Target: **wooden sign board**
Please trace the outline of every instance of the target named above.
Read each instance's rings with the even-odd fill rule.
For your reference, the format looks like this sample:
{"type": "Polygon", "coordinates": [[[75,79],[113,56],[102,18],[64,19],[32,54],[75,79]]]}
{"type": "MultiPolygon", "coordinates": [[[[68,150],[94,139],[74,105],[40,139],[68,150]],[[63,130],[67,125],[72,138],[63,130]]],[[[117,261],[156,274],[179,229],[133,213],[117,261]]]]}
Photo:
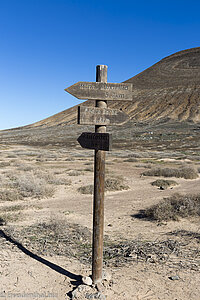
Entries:
{"type": "Polygon", "coordinates": [[[89,149],[99,150],[110,151],[112,142],[111,143],[112,135],[108,133],[101,133],[83,132],[79,137],[77,140],[81,146],[81,147],[89,149]]]}
{"type": "Polygon", "coordinates": [[[83,125],[119,125],[123,124],[129,120],[129,116],[125,113],[124,112],[117,109],[113,109],[103,108],[93,107],[79,106],[78,109],[78,124],[83,125]]]}
{"type": "Polygon", "coordinates": [[[94,82],[79,82],[71,86],[64,90],[66,91],[74,96],[79,99],[84,99],[105,100],[121,100],[132,101],[132,84],[128,83],[114,83],[94,82]]]}

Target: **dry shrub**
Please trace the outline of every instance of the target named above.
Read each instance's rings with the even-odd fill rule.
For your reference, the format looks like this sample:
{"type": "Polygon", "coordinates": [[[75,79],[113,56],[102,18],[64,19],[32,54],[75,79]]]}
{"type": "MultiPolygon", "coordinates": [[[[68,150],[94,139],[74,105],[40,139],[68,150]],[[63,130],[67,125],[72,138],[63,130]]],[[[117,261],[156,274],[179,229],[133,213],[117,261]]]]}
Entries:
{"type": "Polygon", "coordinates": [[[7,154],[7,158],[17,158],[17,156],[13,154],[9,154],[8,156],[7,154]]]}
{"type": "MultiPolygon", "coordinates": [[[[54,193],[55,189],[52,185],[70,185],[71,181],[66,178],[62,177],[57,177],[52,173],[42,170],[34,169],[30,171],[28,169],[26,173],[20,172],[22,173],[7,172],[2,176],[0,176],[0,200],[5,201],[12,201],[17,200],[28,197],[37,198],[51,197],[54,193]]],[[[25,170],[23,166],[23,171],[25,170]]]]}
{"type": "Polygon", "coordinates": [[[0,162],[0,168],[2,168],[10,166],[11,163],[9,162],[3,161],[5,162],[0,162]]]}
{"type": "Polygon", "coordinates": [[[49,184],[60,185],[71,185],[71,181],[66,178],[62,177],[55,178],[55,176],[53,179],[48,181],[49,184]]]}
{"type": "MultiPolygon", "coordinates": [[[[133,262],[142,264],[144,269],[145,264],[159,265],[156,264],[164,265],[172,269],[176,268],[178,270],[185,269],[185,271],[196,270],[199,271],[200,264],[199,255],[199,247],[194,244],[193,240],[189,241],[185,239],[176,238],[176,232],[174,237],[165,239],[152,241],[139,239],[114,241],[105,236],[104,243],[104,261],[105,267],[112,267],[110,268],[122,267],[126,264],[130,266],[133,262]]],[[[92,236],[88,228],[76,224],[68,223],[65,221],[50,220],[50,221],[32,225],[27,227],[23,226],[17,226],[11,225],[3,229],[2,235],[4,234],[8,236],[18,245],[20,244],[37,255],[50,256],[61,255],[71,259],[74,258],[85,264],[87,268],[91,266],[92,236]]],[[[194,236],[199,240],[199,236],[198,234],[194,236]]],[[[173,231],[170,235],[174,235],[173,231]]]]}
{"type": "Polygon", "coordinates": [[[18,227],[14,226],[7,227],[6,232],[9,236],[23,244],[26,247],[33,250],[36,253],[40,255],[61,255],[71,257],[81,257],[83,251],[84,245],[91,242],[91,233],[88,229],[77,224],[72,224],[62,220],[57,220],[51,219],[51,220],[37,224],[32,225],[27,227],[18,227]]]}
{"type": "Polygon", "coordinates": [[[93,162],[89,161],[89,162],[84,163],[84,165],[89,165],[89,166],[93,165],[93,162]]]}
{"type": "Polygon", "coordinates": [[[129,186],[125,184],[124,183],[123,179],[121,178],[109,178],[105,180],[105,190],[108,191],[116,191],[125,190],[129,189],[129,186]]]}
{"type": "Polygon", "coordinates": [[[160,187],[162,189],[167,189],[169,187],[178,185],[179,184],[175,181],[173,180],[169,180],[159,179],[157,180],[152,182],[151,185],[154,186],[160,187]]]}
{"type": "Polygon", "coordinates": [[[40,156],[41,154],[41,152],[33,151],[28,151],[30,152],[26,151],[28,152],[24,151],[20,151],[18,154],[18,155],[23,156],[31,156],[29,157],[40,156]]]}
{"type": "Polygon", "coordinates": [[[10,206],[7,206],[1,207],[1,212],[14,212],[25,209],[26,206],[18,205],[14,205],[10,206]]]}
{"type": "Polygon", "coordinates": [[[3,188],[9,185],[9,180],[5,175],[1,174],[0,175],[0,188],[3,188]]]}
{"type": "Polygon", "coordinates": [[[19,164],[17,169],[21,171],[25,171],[25,172],[34,170],[36,168],[34,166],[26,164],[19,164]]]}
{"type": "MultiPolygon", "coordinates": [[[[116,191],[125,190],[129,189],[129,186],[125,185],[123,179],[121,178],[109,178],[105,180],[105,191],[116,191]]],[[[94,185],[87,185],[78,188],[78,191],[83,194],[93,194],[94,185]]]]}
{"type": "Polygon", "coordinates": [[[92,172],[94,171],[93,167],[88,167],[83,170],[83,171],[92,172]]]}
{"type": "Polygon", "coordinates": [[[152,165],[153,164],[140,164],[142,163],[135,165],[135,167],[140,168],[142,168],[151,169],[152,165]]]}
{"type": "Polygon", "coordinates": [[[158,176],[169,177],[173,177],[189,179],[195,179],[199,176],[198,175],[197,171],[193,168],[189,167],[183,167],[183,168],[176,169],[178,168],[156,168],[143,172],[142,175],[147,176],[158,176]]]}
{"type": "Polygon", "coordinates": [[[133,157],[129,158],[123,161],[126,162],[138,162],[138,159],[133,157]]]}
{"type": "Polygon", "coordinates": [[[83,172],[79,171],[70,171],[70,172],[66,174],[69,176],[78,176],[83,174],[83,172]]]}
{"type": "Polygon", "coordinates": [[[15,181],[15,185],[16,185],[23,197],[31,197],[38,198],[49,197],[53,195],[54,194],[54,190],[53,187],[48,185],[44,179],[35,177],[34,174],[30,174],[32,173],[28,174],[26,175],[28,176],[22,175],[17,177],[15,181]]]}
{"type": "Polygon", "coordinates": [[[9,214],[11,213],[6,213],[0,216],[0,225],[7,225],[5,224],[12,222],[10,223],[15,222],[21,219],[22,216],[20,212],[19,213],[15,214],[17,213],[12,214],[14,213],[9,214]]]}
{"type": "Polygon", "coordinates": [[[142,158],[146,155],[148,154],[141,153],[133,152],[129,155],[127,156],[131,158],[133,157],[134,158],[142,158]]]}
{"type": "Polygon", "coordinates": [[[10,177],[12,183],[12,187],[13,189],[18,191],[22,197],[27,197],[40,198],[49,197],[53,195],[54,193],[54,188],[47,183],[44,178],[39,178],[32,172],[28,172],[25,174],[20,174],[17,176],[12,175],[12,177],[10,177]]]}
{"type": "Polygon", "coordinates": [[[54,174],[50,172],[38,169],[35,169],[34,171],[34,175],[39,178],[46,181],[46,183],[54,185],[70,185],[71,183],[71,181],[66,178],[62,177],[56,177],[54,172],[54,174]]]}
{"type": "Polygon", "coordinates": [[[36,168],[38,169],[33,170],[34,177],[35,175],[36,177],[44,180],[49,183],[50,182],[55,178],[55,175],[53,173],[40,169],[36,168]]]}
{"type": "Polygon", "coordinates": [[[143,216],[151,220],[156,220],[161,221],[166,220],[178,220],[179,217],[200,216],[200,194],[194,195],[189,194],[187,195],[174,194],[172,197],[167,198],[163,200],[159,203],[149,208],[148,208],[143,212],[143,216]]]}
{"type": "Polygon", "coordinates": [[[80,192],[82,194],[93,194],[93,192],[94,186],[92,185],[85,185],[87,186],[82,186],[78,188],[78,192],[80,192]]]}
{"type": "Polygon", "coordinates": [[[200,233],[198,232],[196,232],[188,230],[181,229],[177,229],[177,230],[172,231],[168,233],[167,234],[167,235],[172,236],[184,238],[185,241],[188,242],[196,240],[198,244],[199,242],[200,244],[200,233]]]}
{"type": "Polygon", "coordinates": [[[5,221],[3,217],[1,215],[0,218],[0,226],[4,225],[5,223],[5,221]]]}
{"type": "Polygon", "coordinates": [[[3,190],[0,190],[0,201],[14,201],[21,200],[23,198],[21,194],[18,190],[14,189],[8,189],[10,190],[5,189],[1,189],[3,190]]]}

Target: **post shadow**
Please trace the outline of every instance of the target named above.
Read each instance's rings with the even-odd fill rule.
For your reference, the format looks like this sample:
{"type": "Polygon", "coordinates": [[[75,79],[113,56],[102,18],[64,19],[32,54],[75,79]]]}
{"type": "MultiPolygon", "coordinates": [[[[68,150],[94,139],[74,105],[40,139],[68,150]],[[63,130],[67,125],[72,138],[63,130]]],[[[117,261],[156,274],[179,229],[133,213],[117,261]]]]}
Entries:
{"type": "Polygon", "coordinates": [[[30,257],[47,266],[57,272],[68,277],[69,278],[73,280],[71,283],[76,286],[80,284],[82,277],[81,275],[77,275],[68,271],[57,265],[35,254],[26,248],[20,243],[12,238],[8,235],[2,230],[0,230],[0,237],[6,238],[5,239],[16,246],[24,253],[30,257]]]}

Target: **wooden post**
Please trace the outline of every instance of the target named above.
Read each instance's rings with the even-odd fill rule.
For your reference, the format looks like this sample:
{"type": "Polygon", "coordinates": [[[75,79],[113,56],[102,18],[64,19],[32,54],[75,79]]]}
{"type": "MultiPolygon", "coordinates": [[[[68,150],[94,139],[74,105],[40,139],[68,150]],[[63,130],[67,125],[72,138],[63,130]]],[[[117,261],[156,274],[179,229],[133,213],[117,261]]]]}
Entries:
{"type": "MultiPolygon", "coordinates": [[[[102,278],[103,258],[103,242],[104,220],[104,195],[105,173],[105,151],[99,150],[95,150],[94,167],[94,189],[93,212],[93,238],[92,261],[92,277],[93,283],[101,282],[102,278]]],[[[96,82],[102,82],[107,83],[107,66],[103,65],[98,65],[96,68],[96,82]]],[[[103,108],[107,108],[107,102],[102,100],[96,100],[96,107],[103,108]]],[[[95,132],[100,133],[106,133],[106,126],[96,125],[95,128],[95,132]]]]}
{"type": "Polygon", "coordinates": [[[103,65],[98,65],[96,68],[96,82],[78,82],[65,89],[67,92],[79,99],[90,99],[96,100],[96,107],[79,107],[78,112],[78,124],[95,125],[95,133],[91,132],[84,132],[79,136],[78,141],[83,148],[90,149],[95,149],[94,168],[94,189],[93,212],[93,237],[92,260],[92,275],[93,283],[97,283],[102,281],[103,253],[103,242],[104,220],[104,196],[105,174],[105,151],[111,151],[112,134],[106,133],[106,125],[117,125],[122,124],[129,119],[127,115],[120,111],[115,109],[107,109],[107,101],[119,100],[132,101],[132,84],[128,83],[107,83],[107,66],[103,65]]]}

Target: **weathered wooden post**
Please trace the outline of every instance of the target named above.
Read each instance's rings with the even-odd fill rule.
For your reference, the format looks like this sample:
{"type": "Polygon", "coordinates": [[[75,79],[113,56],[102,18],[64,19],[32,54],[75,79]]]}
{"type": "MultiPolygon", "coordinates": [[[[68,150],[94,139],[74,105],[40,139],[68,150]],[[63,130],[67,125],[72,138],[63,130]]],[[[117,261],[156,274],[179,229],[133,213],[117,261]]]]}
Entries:
{"type": "Polygon", "coordinates": [[[96,82],[79,82],[71,86],[65,90],[79,99],[87,99],[96,100],[96,106],[94,107],[79,106],[78,111],[78,124],[83,125],[95,125],[95,133],[89,132],[84,132],[79,136],[78,141],[83,148],[91,149],[95,149],[94,168],[94,187],[93,210],[93,236],[92,259],[92,275],[93,283],[99,283],[102,279],[103,255],[103,242],[104,220],[104,196],[105,174],[105,151],[111,151],[111,134],[106,133],[106,125],[120,125],[128,121],[129,117],[123,112],[117,109],[107,109],[107,101],[114,100],[132,100],[132,84],[118,83],[107,83],[107,66],[103,65],[98,65],[96,68],[96,82]]]}
{"type": "MultiPolygon", "coordinates": [[[[104,220],[104,196],[105,174],[105,151],[101,150],[95,150],[94,167],[94,187],[93,210],[93,237],[92,260],[92,279],[94,283],[102,280],[103,254],[103,242],[104,220]]],[[[98,65],[96,68],[96,82],[102,82],[107,83],[107,66],[103,65],[98,65]]],[[[106,126],[100,125],[95,125],[95,132],[100,133],[106,133],[106,126]]],[[[103,108],[107,108],[107,102],[102,100],[96,100],[96,107],[103,108]]]]}

